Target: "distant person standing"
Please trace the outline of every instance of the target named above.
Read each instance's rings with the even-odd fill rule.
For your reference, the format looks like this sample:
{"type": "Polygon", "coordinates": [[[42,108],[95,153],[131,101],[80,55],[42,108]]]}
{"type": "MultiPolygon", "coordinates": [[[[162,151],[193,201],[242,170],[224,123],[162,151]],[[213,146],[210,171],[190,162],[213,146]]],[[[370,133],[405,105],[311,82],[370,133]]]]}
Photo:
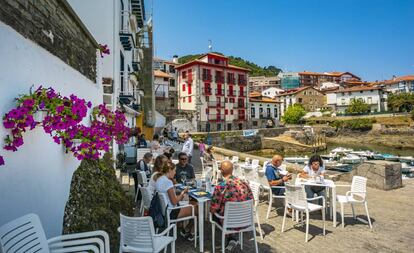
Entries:
{"type": "Polygon", "coordinates": [[[145,138],[145,135],[143,134],[142,133],[138,139],[138,147],[141,148],[147,148],[147,142],[145,138]]]}
{"type": "Polygon", "coordinates": [[[201,159],[202,158],[204,154],[205,150],[205,145],[202,139],[201,139],[198,147],[199,149],[201,159]]]}
{"type": "Polygon", "coordinates": [[[178,133],[177,128],[174,128],[174,129],[171,133],[172,140],[177,141],[178,139],[178,133]]]}
{"type": "Polygon", "coordinates": [[[159,136],[158,134],[154,134],[153,139],[150,145],[151,151],[151,152],[155,152],[159,151],[159,150],[161,147],[159,140],[159,136]]]}
{"type": "Polygon", "coordinates": [[[185,141],[183,145],[182,152],[186,154],[187,154],[188,158],[188,162],[191,163],[191,160],[193,151],[194,143],[192,139],[190,134],[186,132],[184,136],[185,141]]]}

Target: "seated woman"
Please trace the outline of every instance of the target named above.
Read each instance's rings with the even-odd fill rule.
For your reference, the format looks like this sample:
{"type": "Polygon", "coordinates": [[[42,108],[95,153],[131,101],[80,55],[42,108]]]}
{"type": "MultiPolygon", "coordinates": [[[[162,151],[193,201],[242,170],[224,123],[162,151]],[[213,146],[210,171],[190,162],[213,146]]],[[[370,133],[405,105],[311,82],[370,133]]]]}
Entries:
{"type": "Polygon", "coordinates": [[[209,147],[205,150],[207,151],[203,153],[203,157],[204,161],[206,164],[206,165],[211,166],[213,162],[215,159],[213,153],[213,146],[207,146],[209,147]]]}
{"type": "Polygon", "coordinates": [[[163,155],[160,155],[156,157],[154,163],[152,170],[152,174],[149,181],[149,186],[151,190],[151,192],[154,192],[155,188],[155,179],[156,175],[160,173],[161,169],[166,166],[167,166],[168,162],[169,161],[167,157],[163,155]]]}
{"type": "MultiPolygon", "coordinates": [[[[155,188],[157,192],[167,195],[167,203],[169,207],[177,207],[180,201],[182,201],[184,197],[188,192],[187,188],[178,195],[176,195],[175,189],[173,183],[173,179],[175,176],[175,167],[172,163],[167,163],[167,165],[163,166],[160,170],[158,174],[154,177],[155,181],[155,188]]],[[[169,214],[171,219],[176,219],[193,215],[192,214],[192,209],[190,206],[184,208],[171,210],[169,214]]],[[[180,234],[185,237],[190,241],[194,240],[194,224],[191,220],[188,225],[184,229],[180,231],[180,234]]],[[[197,209],[195,205],[195,215],[197,215],[197,209]]]]}
{"type": "MultiPolygon", "coordinates": [[[[308,165],[305,166],[299,177],[304,178],[313,178],[319,176],[324,176],[325,174],[325,167],[324,169],[322,158],[318,155],[313,155],[309,160],[308,165]]],[[[317,196],[321,196],[325,197],[325,187],[319,186],[305,186],[306,194],[307,194],[307,198],[313,198],[316,193],[317,196]]],[[[322,205],[322,201],[323,200],[319,199],[318,204],[322,205]]]]}

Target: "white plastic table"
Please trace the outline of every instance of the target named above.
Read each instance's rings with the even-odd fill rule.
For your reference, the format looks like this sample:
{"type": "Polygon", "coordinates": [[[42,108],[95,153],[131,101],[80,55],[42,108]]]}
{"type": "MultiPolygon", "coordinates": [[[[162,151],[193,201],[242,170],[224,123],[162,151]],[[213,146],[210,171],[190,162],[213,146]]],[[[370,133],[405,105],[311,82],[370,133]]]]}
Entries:
{"type": "Polygon", "coordinates": [[[204,217],[205,207],[208,201],[209,202],[211,200],[210,197],[194,197],[193,195],[193,197],[198,203],[198,219],[199,243],[199,248],[200,252],[204,252],[204,217]]]}
{"type": "Polygon", "coordinates": [[[330,209],[330,216],[333,220],[333,227],[336,227],[336,221],[337,223],[336,214],[336,187],[335,183],[331,180],[327,179],[325,179],[323,184],[314,182],[314,181],[306,179],[301,179],[296,182],[296,183],[300,185],[317,186],[325,187],[325,189],[330,190],[331,194],[330,195],[330,202],[331,200],[330,209]]]}

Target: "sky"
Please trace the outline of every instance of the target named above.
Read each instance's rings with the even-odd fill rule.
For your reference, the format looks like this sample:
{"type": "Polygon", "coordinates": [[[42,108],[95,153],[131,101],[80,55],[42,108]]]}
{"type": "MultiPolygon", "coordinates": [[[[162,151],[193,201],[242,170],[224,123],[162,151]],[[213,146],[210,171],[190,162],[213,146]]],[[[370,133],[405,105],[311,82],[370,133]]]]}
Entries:
{"type": "Polygon", "coordinates": [[[414,74],[414,0],[248,0],[147,0],[147,8],[152,9],[154,26],[154,41],[155,55],[169,60],[174,55],[196,54],[208,52],[208,41],[212,40],[213,50],[228,55],[238,56],[262,66],[274,65],[285,71],[313,71],[317,72],[334,71],[349,71],[368,81],[381,80],[403,75],[414,74]]]}

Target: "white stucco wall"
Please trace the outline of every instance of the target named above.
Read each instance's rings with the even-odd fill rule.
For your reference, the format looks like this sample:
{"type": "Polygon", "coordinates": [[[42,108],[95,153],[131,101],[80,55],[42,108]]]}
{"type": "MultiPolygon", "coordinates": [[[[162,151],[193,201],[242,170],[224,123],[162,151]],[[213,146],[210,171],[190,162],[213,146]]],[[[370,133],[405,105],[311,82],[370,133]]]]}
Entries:
{"type": "MultiPolygon", "coordinates": [[[[0,167],[0,226],[11,220],[28,213],[35,213],[39,215],[48,238],[49,237],[61,234],[63,221],[64,208],[69,195],[70,185],[73,173],[80,163],[71,153],[64,153],[62,146],[55,144],[51,138],[43,132],[41,126],[24,134],[24,145],[16,152],[7,151],[1,148],[0,155],[4,156],[6,165],[0,167]]],[[[102,103],[102,94],[101,85],[96,84],[62,61],[31,41],[26,39],[10,27],[0,21],[0,115],[2,116],[16,105],[14,99],[20,94],[28,93],[31,85],[52,87],[66,96],[73,94],[90,101],[95,105],[102,103]]],[[[4,144],[3,138],[9,133],[0,123],[0,144],[2,148],[4,144]]]]}

